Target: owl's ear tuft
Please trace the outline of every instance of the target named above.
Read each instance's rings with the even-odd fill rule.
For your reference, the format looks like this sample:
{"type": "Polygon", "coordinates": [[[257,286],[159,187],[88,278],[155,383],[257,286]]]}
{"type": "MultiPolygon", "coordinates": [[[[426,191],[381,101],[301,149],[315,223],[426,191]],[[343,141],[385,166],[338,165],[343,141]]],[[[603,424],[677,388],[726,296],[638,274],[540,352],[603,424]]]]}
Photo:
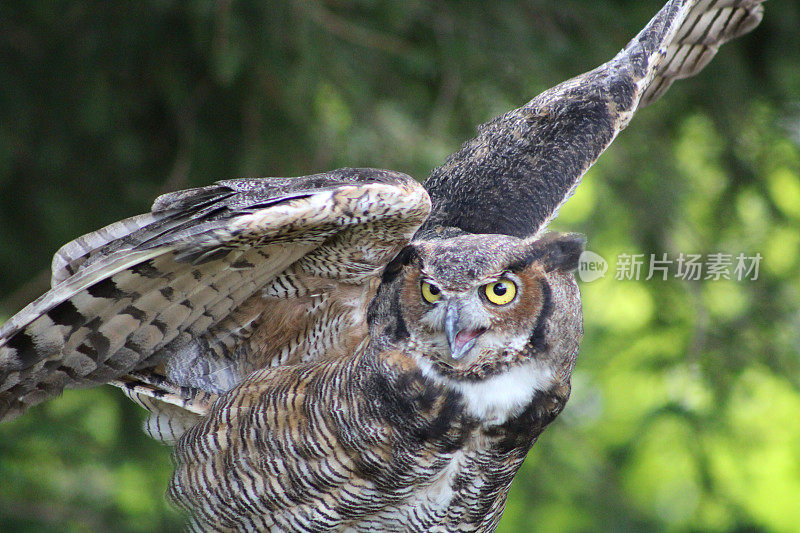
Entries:
{"type": "Polygon", "coordinates": [[[530,247],[523,257],[509,265],[508,269],[514,272],[520,271],[529,267],[534,263],[539,263],[547,273],[556,270],[566,272],[574,270],[578,267],[580,256],[584,249],[585,239],[583,235],[571,233],[566,234],[550,233],[530,243],[530,247]]]}
{"type": "Polygon", "coordinates": [[[540,243],[542,252],[542,256],[538,259],[547,273],[556,270],[565,272],[572,271],[578,268],[580,256],[584,250],[586,240],[584,236],[579,234],[571,233],[569,234],[554,234],[546,236],[540,243]]]}
{"type": "Polygon", "coordinates": [[[403,267],[408,265],[419,255],[415,247],[411,245],[407,245],[388,263],[384,269],[382,276],[382,283],[391,283],[401,271],[403,267]]]}

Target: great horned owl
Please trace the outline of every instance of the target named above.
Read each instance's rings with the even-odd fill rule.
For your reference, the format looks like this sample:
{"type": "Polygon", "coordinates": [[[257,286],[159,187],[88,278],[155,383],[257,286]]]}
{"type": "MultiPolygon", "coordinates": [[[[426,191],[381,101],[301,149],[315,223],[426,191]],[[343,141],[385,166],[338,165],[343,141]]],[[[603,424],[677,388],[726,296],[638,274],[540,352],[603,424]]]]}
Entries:
{"type": "Polygon", "coordinates": [[[208,415],[182,438],[176,453],[178,465],[170,487],[169,497],[192,512],[204,529],[285,530],[320,531],[347,529],[381,531],[491,529],[497,524],[511,480],[536,437],[564,406],[581,330],[580,301],[572,274],[581,248],[581,240],[571,236],[524,240],[512,236],[463,235],[412,242],[385,268],[378,291],[368,307],[369,335],[351,356],[324,363],[310,363],[257,370],[212,406],[208,415]]]}
{"type": "Polygon", "coordinates": [[[53,260],[52,289],[9,320],[0,330],[0,416],[11,417],[67,388],[111,382],[151,412],[144,429],[156,439],[175,444],[176,469],[168,492],[173,501],[191,513],[194,527],[201,530],[384,531],[493,530],[500,518],[509,486],[531,445],[565,406],[582,329],[579,292],[572,274],[584,242],[580,236],[546,234],[545,228],[585,172],[641,106],[658,98],[674,79],[692,75],[708,62],[722,42],[753,29],[762,16],[759,0],[671,0],[613,61],[560,85],[486,125],[421,186],[401,173],[372,169],[345,169],[297,179],[274,178],[224,181],[208,187],[168,194],[157,199],[150,213],[118,222],[63,246],[53,260]]]}

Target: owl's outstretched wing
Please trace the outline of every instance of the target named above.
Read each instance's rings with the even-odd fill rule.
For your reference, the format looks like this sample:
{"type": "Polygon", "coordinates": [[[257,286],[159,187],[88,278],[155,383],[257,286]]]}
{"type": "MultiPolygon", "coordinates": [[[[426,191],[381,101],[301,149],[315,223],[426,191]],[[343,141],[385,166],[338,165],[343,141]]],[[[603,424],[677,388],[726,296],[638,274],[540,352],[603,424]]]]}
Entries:
{"type": "Polygon", "coordinates": [[[615,58],[594,70],[567,81],[542,93],[524,106],[499,117],[481,127],[477,137],[469,141],[442,166],[434,170],[425,184],[433,204],[432,214],[422,230],[430,230],[440,227],[455,227],[473,233],[496,233],[524,237],[540,233],[574,191],[582,176],[627,124],[636,110],[658,99],[674,80],[694,75],[710,61],[720,45],[753,29],[762,20],[762,0],[671,0],[615,58]]]}
{"type": "Polygon", "coordinates": [[[53,259],[53,288],[0,327],[0,419],[15,415],[69,387],[89,386],[113,380],[154,410],[175,408],[201,412],[204,408],[190,405],[198,393],[210,398],[233,387],[256,368],[351,354],[366,334],[365,309],[377,286],[381,269],[408,241],[429,213],[430,201],[423,187],[402,173],[372,169],[344,169],[308,177],[220,181],[213,186],[167,194],[156,200],[151,213],[122,221],[66,244],[53,259]]]}

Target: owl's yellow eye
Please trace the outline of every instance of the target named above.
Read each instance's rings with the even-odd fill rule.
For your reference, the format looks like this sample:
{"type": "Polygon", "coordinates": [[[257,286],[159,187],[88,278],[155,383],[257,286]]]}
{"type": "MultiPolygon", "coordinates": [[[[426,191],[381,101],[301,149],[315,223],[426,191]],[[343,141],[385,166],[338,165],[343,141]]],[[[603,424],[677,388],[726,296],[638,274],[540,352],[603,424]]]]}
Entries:
{"type": "Polygon", "coordinates": [[[496,282],[490,283],[484,286],[485,296],[490,302],[496,305],[506,305],[513,301],[516,295],[517,289],[516,284],[512,281],[508,279],[502,279],[496,282]]]}
{"type": "Polygon", "coordinates": [[[433,303],[437,301],[441,298],[441,290],[437,287],[433,285],[426,281],[421,282],[421,293],[424,300],[429,303],[433,303]]]}

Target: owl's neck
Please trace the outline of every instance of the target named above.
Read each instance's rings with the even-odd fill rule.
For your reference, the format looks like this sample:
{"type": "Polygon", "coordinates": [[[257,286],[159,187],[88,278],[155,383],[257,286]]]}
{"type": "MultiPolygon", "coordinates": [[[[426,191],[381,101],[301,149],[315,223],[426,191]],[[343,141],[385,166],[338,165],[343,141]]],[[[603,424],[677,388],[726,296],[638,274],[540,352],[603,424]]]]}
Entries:
{"type": "Polygon", "coordinates": [[[377,394],[377,403],[391,418],[396,418],[398,413],[407,413],[412,422],[403,422],[413,425],[430,423],[443,433],[456,434],[482,427],[481,433],[497,438],[510,447],[528,449],[542,431],[562,409],[569,394],[569,383],[564,384],[558,381],[550,371],[532,361],[529,365],[521,366],[479,381],[461,381],[439,374],[427,360],[411,349],[374,351],[369,354],[371,383],[365,387],[367,394],[377,394]]]}
{"type": "Polygon", "coordinates": [[[472,416],[480,420],[486,425],[500,425],[519,415],[538,395],[550,393],[557,384],[557,379],[550,366],[544,365],[533,359],[523,365],[506,368],[500,372],[481,379],[462,380],[439,372],[429,357],[424,354],[414,354],[417,363],[426,378],[446,388],[457,391],[462,397],[466,411],[472,416]]]}

